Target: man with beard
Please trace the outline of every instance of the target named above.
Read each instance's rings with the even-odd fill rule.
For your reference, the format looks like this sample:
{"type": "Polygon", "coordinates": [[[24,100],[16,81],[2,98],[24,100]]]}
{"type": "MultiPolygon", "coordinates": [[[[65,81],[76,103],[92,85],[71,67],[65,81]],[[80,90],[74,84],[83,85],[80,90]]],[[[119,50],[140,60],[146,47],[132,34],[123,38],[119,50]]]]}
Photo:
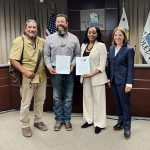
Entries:
{"type": "MultiPolygon", "coordinates": [[[[80,56],[80,47],[78,38],[74,35],[69,32],[68,31],[68,19],[66,15],[62,14],[58,14],[56,17],[56,27],[57,31],[53,34],[47,37],[44,48],[44,60],[47,67],[51,75],[51,81],[53,89],[53,109],[55,114],[55,118],[56,122],[54,127],[54,131],[59,131],[61,128],[62,124],[66,124],[65,125],[67,131],[71,131],[72,129],[72,125],[70,121],[71,120],[72,102],[73,91],[74,83],[74,76],[73,71],[74,69],[76,56],[80,56]],[[71,60],[70,65],[70,74],[57,74],[56,71],[56,56],[59,56],[57,55],[70,56],[71,60]],[[63,101],[62,99],[63,96],[63,101]]],[[[62,66],[63,68],[63,63],[62,66]]]]}
{"type": "Polygon", "coordinates": [[[35,72],[35,68],[37,65],[37,61],[39,54],[42,54],[42,52],[44,45],[44,39],[37,37],[37,33],[38,31],[37,27],[37,23],[35,20],[29,19],[25,24],[24,33],[23,35],[17,38],[13,41],[11,50],[10,55],[10,63],[17,69],[22,73],[22,84],[20,90],[20,94],[22,98],[21,102],[20,113],[20,119],[22,123],[22,133],[24,137],[30,137],[32,136],[32,132],[30,126],[29,109],[31,102],[33,96],[34,98],[34,126],[43,131],[44,131],[48,130],[47,126],[42,122],[42,118],[43,106],[45,98],[46,92],[46,75],[44,69],[44,61],[42,57],[36,71],[35,72]],[[22,56],[22,61],[20,64],[19,60],[20,60],[22,56]]]}

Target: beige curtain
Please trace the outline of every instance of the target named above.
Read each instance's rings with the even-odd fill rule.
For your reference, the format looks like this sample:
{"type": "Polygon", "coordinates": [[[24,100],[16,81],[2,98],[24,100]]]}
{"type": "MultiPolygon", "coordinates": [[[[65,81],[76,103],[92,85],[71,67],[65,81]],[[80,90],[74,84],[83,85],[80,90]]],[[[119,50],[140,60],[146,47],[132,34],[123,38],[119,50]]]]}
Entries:
{"type": "Polygon", "coordinates": [[[145,24],[147,20],[148,14],[150,10],[150,0],[126,0],[119,0],[120,7],[120,16],[122,13],[122,7],[123,1],[124,1],[125,6],[125,10],[127,15],[129,26],[129,41],[130,45],[136,49],[135,58],[135,63],[137,64],[141,64],[145,63],[145,62],[140,52],[140,44],[142,36],[144,29],[145,24]]]}
{"type": "Polygon", "coordinates": [[[13,40],[18,36],[23,33],[24,28],[24,24],[27,19],[32,18],[36,20],[39,24],[40,28],[39,32],[39,36],[43,37],[44,39],[44,33],[48,23],[52,10],[55,14],[62,13],[67,14],[67,0],[44,0],[44,3],[40,3],[40,0],[0,0],[0,64],[6,64],[9,60],[9,56],[11,45],[12,40],[13,40]]]}

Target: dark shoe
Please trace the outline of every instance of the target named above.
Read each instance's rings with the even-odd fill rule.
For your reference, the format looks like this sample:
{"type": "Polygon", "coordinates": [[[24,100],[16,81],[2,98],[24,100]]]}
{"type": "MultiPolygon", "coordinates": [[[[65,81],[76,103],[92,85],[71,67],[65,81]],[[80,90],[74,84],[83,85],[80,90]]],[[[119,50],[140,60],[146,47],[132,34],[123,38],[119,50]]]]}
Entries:
{"type": "Polygon", "coordinates": [[[40,130],[43,131],[47,131],[48,129],[46,125],[42,122],[37,122],[39,123],[34,123],[34,126],[40,130]]]}
{"type": "Polygon", "coordinates": [[[129,130],[125,130],[124,133],[125,138],[128,139],[130,137],[131,133],[131,131],[129,130]]]}
{"type": "Polygon", "coordinates": [[[112,128],[115,130],[119,130],[123,129],[123,124],[118,123],[112,128]]]}
{"type": "Polygon", "coordinates": [[[29,127],[25,127],[27,128],[22,128],[22,133],[24,137],[28,137],[27,138],[32,136],[31,128],[29,127]]]}
{"type": "Polygon", "coordinates": [[[89,127],[93,125],[93,122],[92,124],[88,124],[87,122],[85,123],[81,126],[81,128],[85,128],[89,127]]]}
{"type": "Polygon", "coordinates": [[[67,131],[71,131],[72,129],[72,124],[70,122],[66,122],[68,123],[65,123],[65,127],[67,131]]]}
{"type": "Polygon", "coordinates": [[[95,134],[99,134],[101,132],[102,128],[98,127],[95,127],[95,134]]]}
{"type": "Polygon", "coordinates": [[[62,124],[60,122],[56,122],[54,127],[54,131],[59,131],[61,128],[62,124]]]}

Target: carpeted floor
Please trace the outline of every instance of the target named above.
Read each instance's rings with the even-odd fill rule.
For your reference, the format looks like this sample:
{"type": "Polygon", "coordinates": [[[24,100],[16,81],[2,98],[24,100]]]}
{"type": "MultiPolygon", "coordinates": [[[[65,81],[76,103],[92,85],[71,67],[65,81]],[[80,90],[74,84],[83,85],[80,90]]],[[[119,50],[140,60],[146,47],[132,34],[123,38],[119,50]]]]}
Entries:
{"type": "MultiPolygon", "coordinates": [[[[61,131],[53,131],[53,127],[55,122],[54,119],[54,114],[51,112],[44,112],[43,117],[43,121],[48,125],[49,131],[40,131],[33,126],[33,114],[31,111],[31,127],[34,135],[30,138],[26,138],[22,136],[20,125],[19,116],[19,111],[15,111],[11,112],[0,114],[0,150],[150,150],[150,121],[142,120],[134,120],[133,118],[132,125],[132,134],[130,139],[126,140],[123,135],[123,131],[113,131],[112,127],[117,121],[113,119],[107,119],[107,128],[97,135],[94,132],[94,128],[90,127],[86,129],[81,129],[81,125],[84,123],[82,119],[82,114],[72,114],[72,118],[73,130],[71,131],[66,131],[65,127],[61,127],[61,131]]],[[[109,115],[108,118],[112,118],[109,115]]]]}

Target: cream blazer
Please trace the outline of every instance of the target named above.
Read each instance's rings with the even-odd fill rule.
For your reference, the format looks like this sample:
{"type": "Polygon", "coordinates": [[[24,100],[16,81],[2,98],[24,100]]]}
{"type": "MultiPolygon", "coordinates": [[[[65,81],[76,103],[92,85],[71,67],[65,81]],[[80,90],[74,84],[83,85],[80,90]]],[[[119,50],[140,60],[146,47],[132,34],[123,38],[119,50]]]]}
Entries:
{"type": "MultiPolygon", "coordinates": [[[[105,69],[107,58],[107,52],[106,47],[104,43],[98,42],[96,41],[94,44],[93,48],[92,48],[89,56],[90,58],[90,69],[91,73],[95,71],[97,69],[101,71],[101,72],[92,77],[91,78],[92,86],[95,86],[104,84],[108,82],[108,80],[106,74],[105,69]]],[[[82,57],[87,45],[88,44],[82,44],[81,49],[81,57],[82,57]]],[[[82,75],[80,78],[80,81],[82,84],[84,79],[82,75]]]]}

